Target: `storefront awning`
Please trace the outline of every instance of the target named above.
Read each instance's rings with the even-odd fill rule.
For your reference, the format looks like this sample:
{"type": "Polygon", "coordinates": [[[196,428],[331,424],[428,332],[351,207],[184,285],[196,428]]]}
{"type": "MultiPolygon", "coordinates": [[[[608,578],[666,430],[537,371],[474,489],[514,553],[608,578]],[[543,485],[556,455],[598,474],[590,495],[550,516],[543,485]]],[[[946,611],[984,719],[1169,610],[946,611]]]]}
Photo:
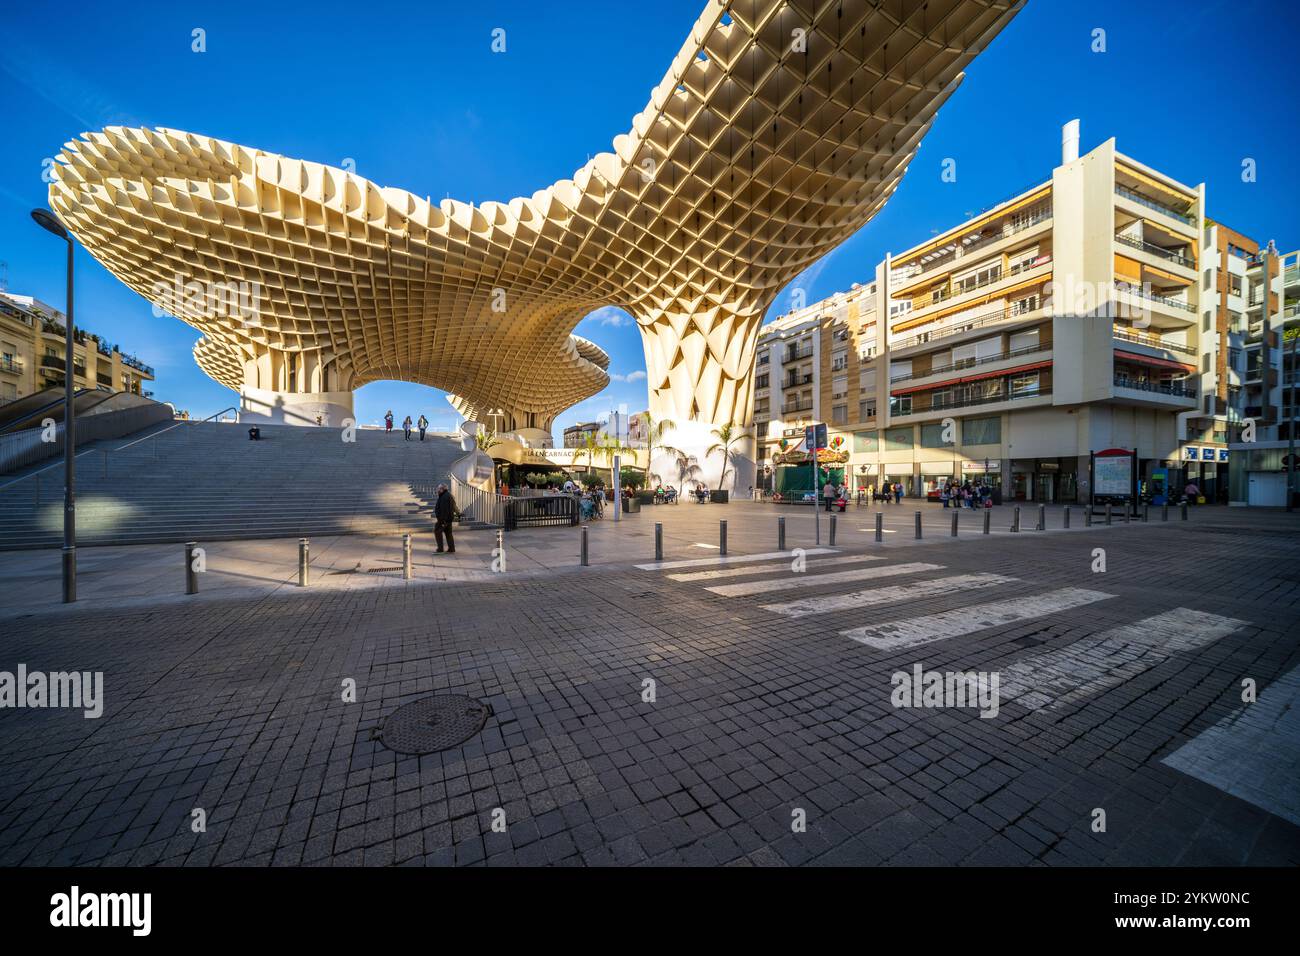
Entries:
{"type": "Polygon", "coordinates": [[[1128,361],[1151,366],[1178,370],[1188,374],[1197,373],[1194,366],[1166,359],[1135,353],[1117,348],[1114,352],[1115,357],[1128,361]]]}

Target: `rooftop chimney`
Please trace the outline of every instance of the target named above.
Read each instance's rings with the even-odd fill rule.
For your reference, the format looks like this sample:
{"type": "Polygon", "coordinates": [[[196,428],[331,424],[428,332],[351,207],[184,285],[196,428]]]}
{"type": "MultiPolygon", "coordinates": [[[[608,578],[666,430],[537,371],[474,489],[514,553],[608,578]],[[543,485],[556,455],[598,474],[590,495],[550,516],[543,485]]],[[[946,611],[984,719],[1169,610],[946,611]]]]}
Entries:
{"type": "Polygon", "coordinates": [[[1062,165],[1073,162],[1079,158],[1080,119],[1073,119],[1062,127],[1062,165]]]}

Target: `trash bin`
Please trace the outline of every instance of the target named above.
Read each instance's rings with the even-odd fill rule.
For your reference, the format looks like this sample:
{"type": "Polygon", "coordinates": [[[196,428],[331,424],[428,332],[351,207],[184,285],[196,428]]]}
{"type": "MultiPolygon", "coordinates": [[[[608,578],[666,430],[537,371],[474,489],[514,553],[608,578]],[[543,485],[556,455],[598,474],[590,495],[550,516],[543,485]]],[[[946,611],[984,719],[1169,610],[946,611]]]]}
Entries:
{"type": "Polygon", "coordinates": [[[728,503],[729,499],[729,492],[726,490],[712,490],[710,493],[710,499],[712,503],[728,503]]]}
{"type": "Polygon", "coordinates": [[[635,497],[622,497],[622,507],[623,513],[638,513],[641,509],[641,503],[639,499],[635,497]]]}

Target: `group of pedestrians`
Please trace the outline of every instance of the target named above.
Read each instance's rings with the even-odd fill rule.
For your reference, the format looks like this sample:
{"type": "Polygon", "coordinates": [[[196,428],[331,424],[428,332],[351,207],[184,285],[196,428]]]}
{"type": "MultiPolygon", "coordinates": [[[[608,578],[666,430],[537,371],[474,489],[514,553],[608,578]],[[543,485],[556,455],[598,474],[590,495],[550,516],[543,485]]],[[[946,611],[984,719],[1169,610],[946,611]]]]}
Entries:
{"type": "Polygon", "coordinates": [[[874,485],[867,485],[867,493],[872,501],[883,500],[886,504],[892,500],[895,504],[900,504],[905,493],[901,482],[884,482],[878,490],[874,485]]]}
{"type": "Polygon", "coordinates": [[[984,482],[974,483],[968,479],[963,482],[949,481],[941,487],[939,496],[944,508],[964,508],[975,509],[989,506],[992,500],[992,491],[984,482]]]}
{"type": "MultiPolygon", "coordinates": [[[[425,415],[421,414],[417,422],[413,422],[408,413],[402,424],[406,442],[412,440],[413,425],[418,428],[420,442],[424,441],[429,422],[425,415]]],[[[395,419],[391,409],[386,412],[384,417],[386,434],[392,432],[395,419]]]]}

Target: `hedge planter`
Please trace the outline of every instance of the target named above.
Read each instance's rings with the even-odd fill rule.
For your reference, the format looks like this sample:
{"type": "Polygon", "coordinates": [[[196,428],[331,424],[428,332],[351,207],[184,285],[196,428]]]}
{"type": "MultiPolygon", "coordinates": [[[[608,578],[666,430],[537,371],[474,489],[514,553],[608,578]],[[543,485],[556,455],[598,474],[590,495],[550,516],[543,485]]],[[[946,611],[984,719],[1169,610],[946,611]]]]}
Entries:
{"type": "Polygon", "coordinates": [[[713,490],[710,494],[710,499],[712,503],[728,503],[729,499],[729,492],[726,490],[713,490]]]}

